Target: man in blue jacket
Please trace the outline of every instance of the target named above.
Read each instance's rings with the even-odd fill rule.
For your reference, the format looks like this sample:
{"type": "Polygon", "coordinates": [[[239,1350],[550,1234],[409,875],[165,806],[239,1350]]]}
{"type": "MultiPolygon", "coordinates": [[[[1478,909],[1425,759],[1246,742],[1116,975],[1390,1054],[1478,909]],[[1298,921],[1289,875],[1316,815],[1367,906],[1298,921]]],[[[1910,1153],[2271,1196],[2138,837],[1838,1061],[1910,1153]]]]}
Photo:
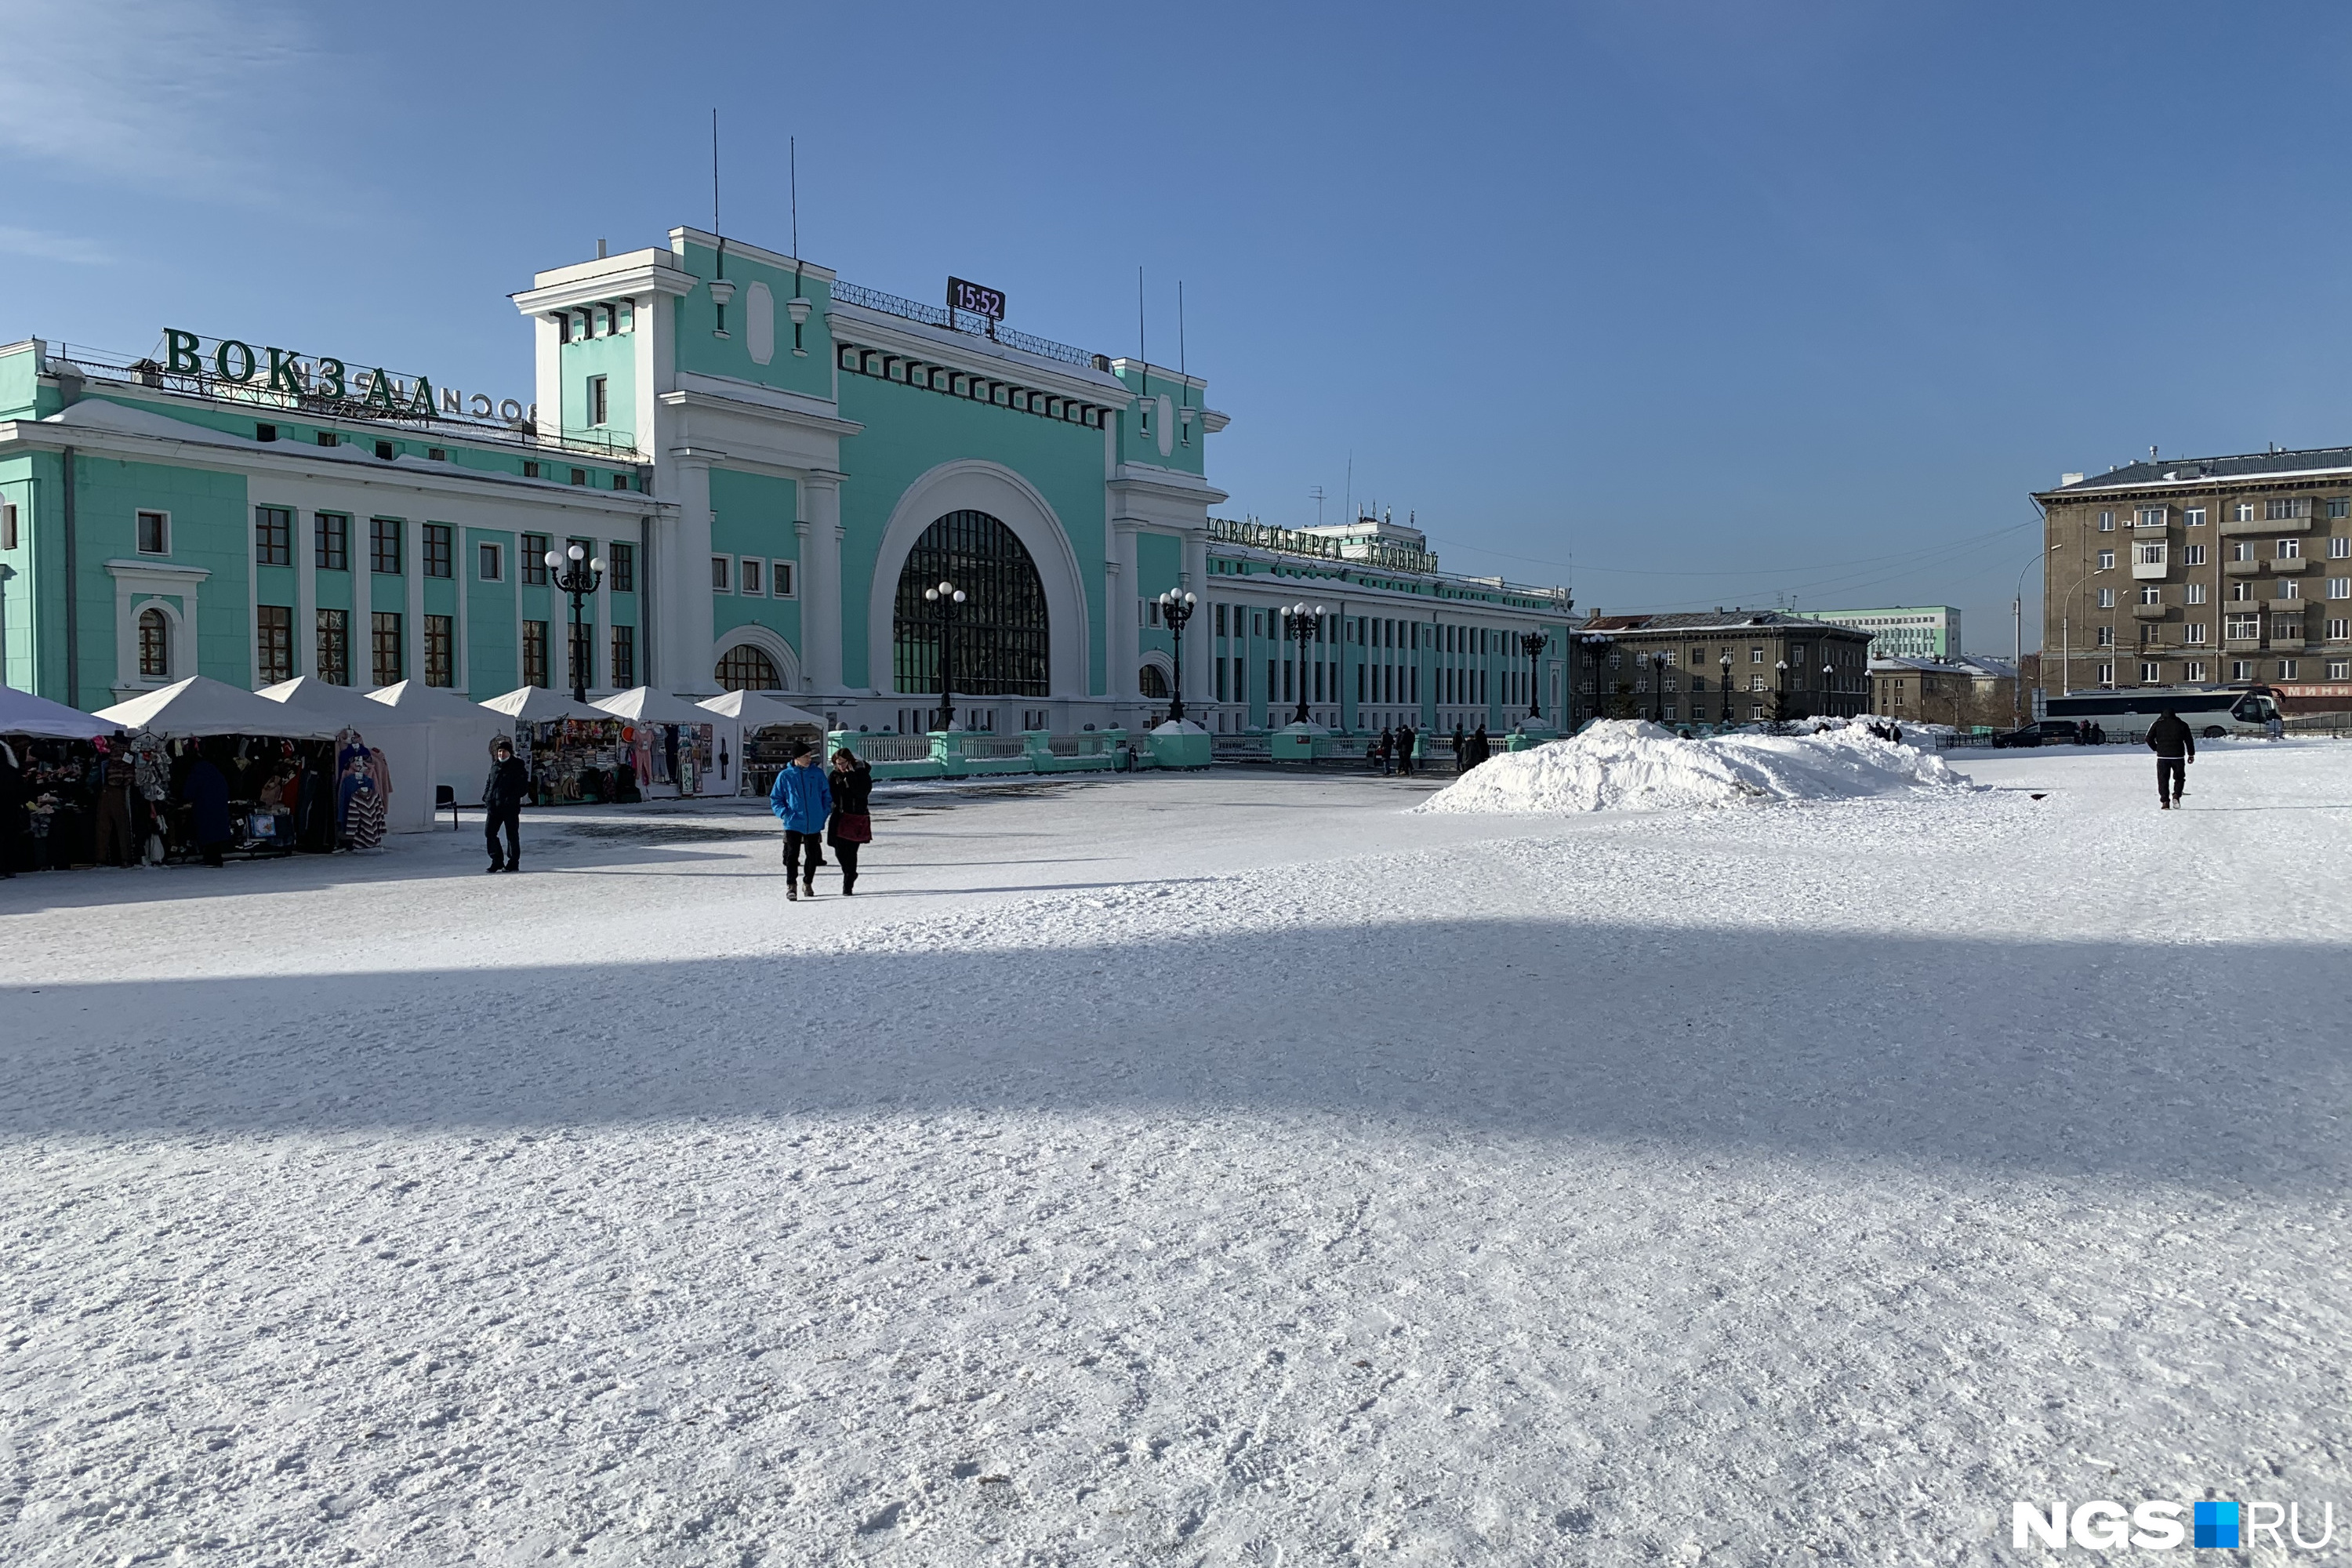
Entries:
{"type": "Polygon", "coordinates": [[[821,860],[821,837],[832,808],[831,791],[814,748],[805,741],[795,743],[790,763],[778,774],[771,794],[772,811],[784,824],[783,866],[787,871],[787,900],[814,896],[814,871],[821,860]]]}

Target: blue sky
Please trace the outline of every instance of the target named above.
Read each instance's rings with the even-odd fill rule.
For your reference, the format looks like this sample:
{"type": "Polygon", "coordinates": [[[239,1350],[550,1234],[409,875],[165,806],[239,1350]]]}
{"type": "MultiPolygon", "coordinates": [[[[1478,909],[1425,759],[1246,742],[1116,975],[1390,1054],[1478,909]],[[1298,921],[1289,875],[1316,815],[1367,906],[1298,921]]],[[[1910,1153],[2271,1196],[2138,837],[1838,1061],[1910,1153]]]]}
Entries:
{"type": "Polygon", "coordinates": [[[1574,585],[1580,605],[1611,609],[1956,602],[1975,649],[2007,651],[2010,595],[2039,549],[2028,489],[2143,456],[2347,442],[2341,185],[2352,10],[2310,6],[1628,4],[1507,8],[1086,5],[310,5],[205,0],[0,0],[20,74],[0,101],[0,332],[139,352],[168,323],[372,359],[465,385],[528,390],[529,335],[503,297],[543,268],[709,221],[709,112],[721,110],[727,232],[786,249],[786,136],[800,138],[803,252],[857,282],[930,300],[950,271],[1007,290],[1013,326],[1113,353],[1136,346],[1136,267],[1147,268],[1149,353],[1173,363],[1181,279],[1187,360],[1234,422],[1210,450],[1229,511],[1295,526],[1354,499],[1415,514],[1453,568],[1574,585]]]}

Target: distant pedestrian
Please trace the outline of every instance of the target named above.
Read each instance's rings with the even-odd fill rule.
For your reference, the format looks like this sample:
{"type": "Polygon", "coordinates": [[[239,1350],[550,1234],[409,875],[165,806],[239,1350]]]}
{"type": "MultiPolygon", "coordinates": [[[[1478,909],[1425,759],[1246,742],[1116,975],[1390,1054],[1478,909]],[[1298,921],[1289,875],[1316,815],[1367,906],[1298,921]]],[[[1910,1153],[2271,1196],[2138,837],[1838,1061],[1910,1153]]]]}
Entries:
{"type": "Polygon", "coordinates": [[[2194,761],[2194,739],[2192,731],[2169,706],[2165,708],[2147,733],[2145,743],[2156,753],[2160,808],[2168,810],[2174,808],[2184,790],[2186,764],[2194,761]]]}
{"type": "Polygon", "coordinates": [[[183,799],[191,806],[194,837],[206,866],[219,868],[224,863],[225,848],[233,837],[227,780],[209,756],[200,749],[182,784],[183,799]]]}
{"type": "Polygon", "coordinates": [[[1398,764],[1397,770],[1401,776],[1412,776],[1414,764],[1414,752],[1417,737],[1410,723],[1399,726],[1396,740],[1398,764]]]}
{"type": "Polygon", "coordinates": [[[12,879],[16,873],[16,865],[27,830],[26,793],[22,770],[15,752],[5,742],[0,742],[0,879],[12,879]]]}
{"type": "Polygon", "coordinates": [[[2104,746],[2108,741],[2103,726],[2094,720],[2091,724],[2091,739],[2090,743],[2095,746],[2104,746]]]}
{"type": "Polygon", "coordinates": [[[1491,742],[1486,726],[1483,722],[1475,732],[1469,743],[1471,764],[1474,768],[1484,763],[1491,756],[1491,742]]]}
{"type": "Polygon", "coordinates": [[[529,775],[524,764],[513,754],[511,744],[501,736],[493,746],[493,761],[483,788],[486,843],[489,862],[488,873],[519,871],[519,812],[529,793],[529,775]],[[506,847],[502,858],[499,838],[503,827],[506,847]]]}
{"type": "Polygon", "coordinates": [[[842,874],[842,894],[854,895],[860,847],[872,840],[870,805],[872,784],[871,768],[846,747],[836,749],[828,782],[833,805],[826,835],[834,848],[842,874]]]}
{"type": "Polygon", "coordinates": [[[1451,743],[1457,776],[1465,771],[1465,759],[1467,749],[1467,740],[1462,723],[1457,720],[1451,737],[1451,743]]]}
{"type": "Polygon", "coordinates": [[[824,772],[816,766],[817,753],[808,741],[795,742],[790,762],[779,773],[771,793],[771,810],[784,825],[783,865],[787,872],[787,900],[814,896],[814,873],[820,861],[823,833],[833,805],[824,772]]]}
{"type": "Polygon", "coordinates": [[[1377,748],[1381,773],[1385,776],[1395,772],[1395,737],[1392,728],[1384,727],[1378,740],[1377,748]]]}
{"type": "Polygon", "coordinates": [[[2274,710],[2265,722],[2266,739],[2273,742],[2283,741],[2284,733],[2284,716],[2274,710]]]}
{"type": "Polygon", "coordinates": [[[1898,724],[1890,725],[1888,739],[1891,742],[1898,745],[1903,742],[1903,733],[1898,724]]]}

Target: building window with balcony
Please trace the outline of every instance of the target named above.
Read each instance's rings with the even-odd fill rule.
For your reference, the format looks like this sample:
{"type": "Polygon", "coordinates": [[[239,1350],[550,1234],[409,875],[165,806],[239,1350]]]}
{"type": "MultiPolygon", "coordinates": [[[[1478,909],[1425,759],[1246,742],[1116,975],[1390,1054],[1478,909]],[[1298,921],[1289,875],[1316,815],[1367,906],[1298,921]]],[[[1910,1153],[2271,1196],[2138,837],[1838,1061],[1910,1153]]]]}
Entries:
{"type": "Polygon", "coordinates": [[[2274,559],[2295,559],[2301,557],[2300,538],[2284,538],[2275,541],[2274,559]]]}
{"type": "Polygon", "coordinates": [[[2231,550],[2231,559],[2240,562],[2250,562],[2255,560],[2254,546],[2251,541],[2241,540],[2233,543],[2231,550]]]}
{"type": "Polygon", "coordinates": [[[2271,499],[2265,502],[2264,521],[2278,521],[2309,519],[2311,503],[2308,498],[2287,499],[2271,499]]]}
{"type": "Polygon", "coordinates": [[[2279,582],[2276,586],[2276,597],[2288,600],[2300,599],[2300,583],[2298,579],[2287,578],[2279,582]]]}
{"type": "Polygon", "coordinates": [[[2137,509],[2135,522],[2137,528],[2161,528],[2167,525],[2168,518],[2168,509],[2161,507],[2137,509]]]}
{"type": "Polygon", "coordinates": [[[2162,601],[2162,589],[2158,584],[2146,584],[2139,591],[2139,602],[2143,605],[2160,605],[2162,601]]]}
{"type": "Polygon", "coordinates": [[[2259,616],[2252,614],[2231,614],[2225,616],[2224,627],[2226,639],[2236,641],[2251,641],[2259,637],[2259,616]]]}
{"type": "Polygon", "coordinates": [[[2233,505],[2232,511],[2233,521],[2242,522],[2254,521],[2254,509],[2252,503],[2242,501],[2233,505]]]}

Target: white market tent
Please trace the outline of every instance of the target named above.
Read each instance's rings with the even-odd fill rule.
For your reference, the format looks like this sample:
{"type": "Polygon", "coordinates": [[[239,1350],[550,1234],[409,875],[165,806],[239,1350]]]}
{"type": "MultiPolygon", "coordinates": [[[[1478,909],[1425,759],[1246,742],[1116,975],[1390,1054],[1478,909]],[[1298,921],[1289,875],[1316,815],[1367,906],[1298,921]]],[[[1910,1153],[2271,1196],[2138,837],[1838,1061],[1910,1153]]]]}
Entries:
{"type": "Polygon", "coordinates": [[[197,675],[100,710],[94,717],[124,731],[142,731],[166,739],[241,734],[281,738],[331,740],[344,726],[333,717],[268,700],[245,689],[197,675]]]}
{"type": "Polygon", "coordinates": [[[717,776],[717,760],[721,752],[731,747],[730,725],[720,717],[675,695],[641,686],[596,701],[593,705],[608,715],[639,726],[663,725],[709,727],[713,733],[713,768],[698,775],[698,794],[725,793],[728,785],[717,776]]]}
{"type": "Polygon", "coordinates": [[[47,739],[86,740],[111,734],[122,726],[98,719],[79,710],[11,688],[0,686],[0,735],[19,735],[47,739]]]}
{"type": "Polygon", "coordinates": [[[570,720],[611,721],[617,716],[591,705],[575,703],[569,697],[541,687],[527,686],[479,703],[480,707],[515,721],[537,723],[570,720]]]}
{"type": "Polygon", "coordinates": [[[478,805],[491,759],[490,748],[496,737],[509,727],[499,716],[447,688],[432,687],[412,679],[365,693],[366,700],[392,709],[403,721],[428,723],[432,754],[426,780],[428,786],[447,785],[460,805],[478,805]]]}
{"type": "Polygon", "coordinates": [[[433,752],[429,727],[388,710],[352,689],[305,676],[262,689],[257,696],[358,732],[367,746],[383,752],[392,784],[386,805],[386,827],[393,831],[422,831],[431,827],[435,797],[428,777],[433,752]]]}
{"type": "Polygon", "coordinates": [[[720,732],[722,766],[719,787],[720,793],[737,793],[744,786],[743,777],[744,735],[773,728],[810,731],[815,744],[823,746],[828,727],[823,717],[790,704],[773,693],[739,689],[701,701],[698,706],[725,721],[720,732]]]}

